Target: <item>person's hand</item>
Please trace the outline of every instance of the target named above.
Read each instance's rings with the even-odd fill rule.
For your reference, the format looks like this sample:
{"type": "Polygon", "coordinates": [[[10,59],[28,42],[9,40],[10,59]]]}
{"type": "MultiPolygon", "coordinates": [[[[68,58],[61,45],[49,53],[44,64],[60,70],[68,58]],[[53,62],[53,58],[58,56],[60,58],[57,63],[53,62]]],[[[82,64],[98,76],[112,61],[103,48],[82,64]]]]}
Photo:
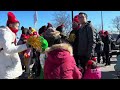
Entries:
{"type": "Polygon", "coordinates": [[[37,53],[38,52],[41,52],[42,51],[41,48],[36,48],[37,53]]]}
{"type": "Polygon", "coordinates": [[[26,43],[28,41],[26,39],[22,41],[26,43]]]}

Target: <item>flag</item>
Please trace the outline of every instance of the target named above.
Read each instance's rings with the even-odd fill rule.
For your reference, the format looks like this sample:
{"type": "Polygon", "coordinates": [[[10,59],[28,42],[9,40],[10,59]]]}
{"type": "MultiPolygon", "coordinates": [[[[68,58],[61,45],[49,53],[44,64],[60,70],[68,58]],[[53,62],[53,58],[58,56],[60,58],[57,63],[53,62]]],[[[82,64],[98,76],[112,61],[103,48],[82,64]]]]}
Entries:
{"type": "Polygon", "coordinates": [[[37,13],[37,11],[35,11],[34,16],[34,24],[35,26],[38,20],[37,13]]]}

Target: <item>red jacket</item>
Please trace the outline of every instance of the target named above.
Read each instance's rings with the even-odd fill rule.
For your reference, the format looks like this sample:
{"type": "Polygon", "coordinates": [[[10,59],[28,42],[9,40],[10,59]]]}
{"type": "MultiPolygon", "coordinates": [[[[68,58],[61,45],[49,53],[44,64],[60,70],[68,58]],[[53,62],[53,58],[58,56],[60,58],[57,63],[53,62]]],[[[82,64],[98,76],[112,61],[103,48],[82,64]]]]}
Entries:
{"type": "Polygon", "coordinates": [[[54,45],[51,47],[46,51],[47,55],[47,58],[45,62],[44,69],[44,78],[47,79],[81,79],[82,75],[78,68],[77,67],[74,59],[72,55],[72,47],[70,45],[66,44],[57,44],[55,45],[54,45]]]}

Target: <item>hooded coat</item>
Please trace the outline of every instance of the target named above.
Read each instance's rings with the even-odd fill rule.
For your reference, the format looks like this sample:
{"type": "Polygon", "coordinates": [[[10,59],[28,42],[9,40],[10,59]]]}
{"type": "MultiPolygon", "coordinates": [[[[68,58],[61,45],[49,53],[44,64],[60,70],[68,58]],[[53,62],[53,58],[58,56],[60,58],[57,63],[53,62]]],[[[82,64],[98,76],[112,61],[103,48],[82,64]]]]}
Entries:
{"type": "Polygon", "coordinates": [[[58,44],[54,45],[48,49],[46,50],[47,58],[45,61],[44,70],[44,78],[47,79],[81,79],[82,75],[78,68],[77,67],[74,59],[72,55],[72,48],[69,44],[61,43],[63,44],[58,44]]]}

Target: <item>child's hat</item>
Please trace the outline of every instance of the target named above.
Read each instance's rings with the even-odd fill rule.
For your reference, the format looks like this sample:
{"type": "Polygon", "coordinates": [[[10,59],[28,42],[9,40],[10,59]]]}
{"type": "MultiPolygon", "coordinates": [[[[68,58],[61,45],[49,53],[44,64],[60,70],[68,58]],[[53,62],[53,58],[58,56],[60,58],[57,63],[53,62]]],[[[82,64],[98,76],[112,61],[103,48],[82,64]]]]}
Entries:
{"type": "Polygon", "coordinates": [[[87,63],[87,65],[92,65],[93,64],[93,60],[89,60],[87,63]]]}
{"type": "Polygon", "coordinates": [[[51,23],[48,23],[47,28],[52,27],[53,27],[51,23]]]}
{"type": "Polygon", "coordinates": [[[91,59],[96,62],[97,59],[94,57],[91,59]]]}
{"type": "Polygon", "coordinates": [[[63,32],[63,30],[62,30],[64,26],[65,28],[64,24],[62,24],[55,29],[58,31],[63,32]]]}

